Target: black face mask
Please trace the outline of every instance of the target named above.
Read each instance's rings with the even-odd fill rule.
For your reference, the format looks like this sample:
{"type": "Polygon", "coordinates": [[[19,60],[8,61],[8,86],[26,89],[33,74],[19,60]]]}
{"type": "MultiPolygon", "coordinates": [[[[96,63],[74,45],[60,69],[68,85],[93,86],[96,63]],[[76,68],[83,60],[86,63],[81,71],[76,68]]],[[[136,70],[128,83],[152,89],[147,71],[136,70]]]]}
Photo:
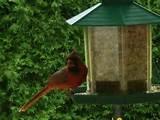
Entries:
{"type": "Polygon", "coordinates": [[[77,67],[69,67],[69,69],[68,67],[69,71],[75,74],[77,74],[79,72],[79,68],[77,67]]]}

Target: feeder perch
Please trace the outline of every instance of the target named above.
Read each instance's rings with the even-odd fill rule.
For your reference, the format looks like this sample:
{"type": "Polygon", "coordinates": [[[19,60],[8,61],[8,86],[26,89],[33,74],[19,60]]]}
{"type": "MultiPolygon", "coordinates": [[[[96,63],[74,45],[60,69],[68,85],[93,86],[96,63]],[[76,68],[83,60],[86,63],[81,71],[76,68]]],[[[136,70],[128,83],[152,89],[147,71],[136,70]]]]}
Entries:
{"type": "Polygon", "coordinates": [[[159,100],[160,96],[159,92],[154,93],[154,91],[151,92],[152,85],[151,80],[152,76],[151,72],[152,68],[152,43],[151,28],[150,24],[155,24],[160,22],[160,16],[157,14],[140,5],[132,0],[102,0],[102,2],[97,4],[68,20],[66,22],[71,25],[75,25],[82,26],[84,29],[85,55],[89,73],[88,72],[87,88],[90,93],[86,94],[74,94],[75,101],[79,103],[96,104],[131,104],[143,102],[149,102],[159,100]]]}

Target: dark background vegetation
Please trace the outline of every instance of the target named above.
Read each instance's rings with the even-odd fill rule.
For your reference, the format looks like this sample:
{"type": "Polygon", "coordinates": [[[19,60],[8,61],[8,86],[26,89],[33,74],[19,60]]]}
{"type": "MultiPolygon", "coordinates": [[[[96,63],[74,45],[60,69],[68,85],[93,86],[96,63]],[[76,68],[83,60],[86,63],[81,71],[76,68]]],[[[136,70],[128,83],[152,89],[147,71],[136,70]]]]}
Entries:
{"type": "MultiPolygon", "coordinates": [[[[84,50],[82,27],[74,27],[66,24],[65,20],[75,15],[98,2],[98,0],[0,0],[0,120],[110,120],[113,113],[112,105],[81,105],[74,103],[62,92],[58,91],[54,91],[50,93],[42,99],[33,107],[25,113],[19,113],[18,111],[20,106],[47,83],[47,79],[48,75],[54,72],[63,66],[64,66],[66,56],[73,48],[77,49],[84,59],[84,50]]],[[[160,107],[159,102],[156,103],[131,105],[123,106],[123,109],[125,120],[160,120],[160,107]]],[[[153,83],[160,83],[160,41],[159,43],[160,37],[160,25],[153,25],[153,83]]],[[[160,0],[136,0],[138,2],[151,10],[160,14],[160,0]]]]}

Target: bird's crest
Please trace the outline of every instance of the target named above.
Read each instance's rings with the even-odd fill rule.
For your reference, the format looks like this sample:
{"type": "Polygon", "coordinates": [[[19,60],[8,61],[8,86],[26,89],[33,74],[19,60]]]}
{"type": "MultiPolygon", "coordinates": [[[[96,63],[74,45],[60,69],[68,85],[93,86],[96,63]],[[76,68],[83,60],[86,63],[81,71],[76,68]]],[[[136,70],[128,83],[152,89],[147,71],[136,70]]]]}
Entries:
{"type": "Polygon", "coordinates": [[[74,48],[73,51],[68,55],[67,59],[79,59],[80,61],[80,57],[78,53],[74,48]]]}

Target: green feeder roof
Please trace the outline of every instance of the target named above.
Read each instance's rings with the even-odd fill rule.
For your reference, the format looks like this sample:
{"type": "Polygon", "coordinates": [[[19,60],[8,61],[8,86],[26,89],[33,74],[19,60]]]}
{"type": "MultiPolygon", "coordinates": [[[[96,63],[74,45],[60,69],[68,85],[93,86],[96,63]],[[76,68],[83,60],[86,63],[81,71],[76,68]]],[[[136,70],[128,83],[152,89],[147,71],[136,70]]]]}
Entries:
{"type": "Polygon", "coordinates": [[[118,0],[103,0],[102,3],[99,3],[88,9],[75,16],[68,20],[66,22],[71,25],[91,26],[113,26],[128,25],[145,24],[149,24],[160,23],[160,15],[159,15],[140,5],[132,0],[119,0],[119,2],[116,1],[118,0]]]}

